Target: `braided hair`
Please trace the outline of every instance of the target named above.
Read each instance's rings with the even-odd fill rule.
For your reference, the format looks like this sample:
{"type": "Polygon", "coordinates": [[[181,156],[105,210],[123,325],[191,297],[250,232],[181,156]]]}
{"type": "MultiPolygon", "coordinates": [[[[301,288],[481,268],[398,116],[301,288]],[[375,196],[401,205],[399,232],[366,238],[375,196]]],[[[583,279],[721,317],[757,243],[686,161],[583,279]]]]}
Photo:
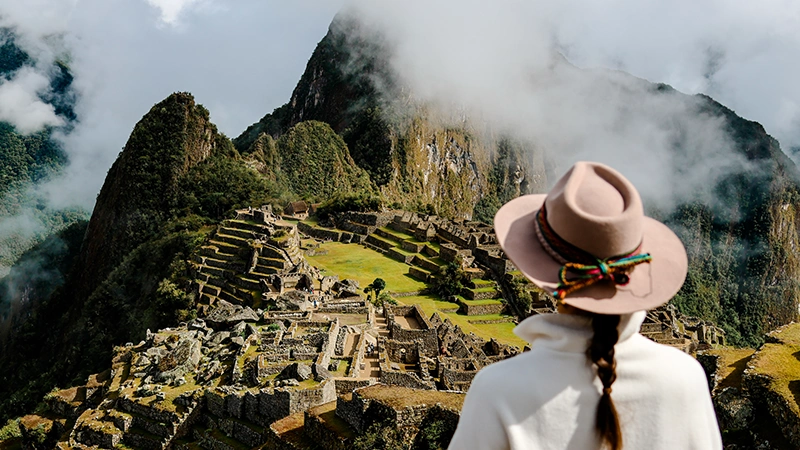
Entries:
{"type": "Polygon", "coordinates": [[[614,347],[619,337],[617,327],[620,322],[620,315],[607,315],[593,314],[592,325],[594,333],[587,350],[587,358],[597,367],[597,375],[602,383],[603,388],[601,397],[597,407],[595,426],[603,442],[612,450],[620,450],[622,446],[622,437],[618,415],[610,394],[612,390],[611,386],[616,378],[616,364],[614,347]]]}

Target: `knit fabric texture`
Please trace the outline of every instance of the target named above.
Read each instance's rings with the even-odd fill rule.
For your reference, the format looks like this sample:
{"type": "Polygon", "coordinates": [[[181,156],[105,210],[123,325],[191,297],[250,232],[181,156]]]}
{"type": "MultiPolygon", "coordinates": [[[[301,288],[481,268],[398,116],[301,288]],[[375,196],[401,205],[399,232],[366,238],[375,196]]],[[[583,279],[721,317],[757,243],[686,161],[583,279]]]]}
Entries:
{"type": "MultiPolygon", "coordinates": [[[[602,448],[594,426],[596,409],[603,388],[585,354],[592,334],[590,317],[562,314],[548,314],[530,317],[517,326],[515,333],[530,343],[530,351],[486,367],[477,374],[468,392],[457,429],[449,449],[469,449],[584,450],[602,448]]],[[[645,311],[621,316],[619,341],[615,348],[617,365],[612,397],[620,418],[624,450],[651,449],[722,450],[721,438],[704,371],[694,358],[674,348],[657,344],[638,333],[645,316],[645,311]]]]}

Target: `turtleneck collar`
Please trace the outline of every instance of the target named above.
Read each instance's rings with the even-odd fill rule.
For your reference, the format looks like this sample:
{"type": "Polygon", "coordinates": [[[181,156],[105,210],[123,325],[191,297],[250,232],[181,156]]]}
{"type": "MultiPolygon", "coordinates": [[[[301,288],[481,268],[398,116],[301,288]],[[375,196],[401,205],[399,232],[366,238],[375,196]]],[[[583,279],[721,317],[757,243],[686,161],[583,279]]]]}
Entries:
{"type": "MultiPolygon", "coordinates": [[[[535,315],[524,320],[513,330],[516,335],[530,343],[532,347],[545,347],[557,351],[582,353],[586,351],[589,342],[593,334],[590,317],[571,314],[553,314],[535,315]]],[[[646,316],[646,311],[639,311],[634,313],[622,315],[618,328],[619,334],[618,344],[625,341],[638,332],[646,316]]]]}

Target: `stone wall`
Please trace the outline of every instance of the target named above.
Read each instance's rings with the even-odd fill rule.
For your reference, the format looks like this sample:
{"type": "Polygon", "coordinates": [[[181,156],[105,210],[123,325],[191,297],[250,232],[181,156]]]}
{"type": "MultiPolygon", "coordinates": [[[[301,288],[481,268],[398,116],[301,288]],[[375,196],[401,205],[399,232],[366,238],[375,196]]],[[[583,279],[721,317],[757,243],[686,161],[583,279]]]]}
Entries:
{"type": "Polygon", "coordinates": [[[402,342],[389,339],[384,341],[384,349],[388,357],[391,362],[397,362],[409,364],[413,364],[418,363],[420,359],[419,350],[419,341],[404,341],[402,342]]]}
{"type": "Polygon", "coordinates": [[[428,282],[430,278],[430,273],[412,265],[409,269],[408,274],[422,281],[428,282]]]}
{"type": "Polygon", "coordinates": [[[413,253],[417,253],[421,252],[426,245],[425,244],[408,241],[404,241],[400,243],[403,250],[413,253]]]}
{"type": "Polygon", "coordinates": [[[337,393],[340,396],[348,394],[353,392],[354,390],[374,384],[373,380],[369,378],[363,379],[359,379],[339,377],[340,378],[334,378],[335,385],[337,393]]]}
{"type": "Polygon", "coordinates": [[[516,269],[512,262],[501,255],[502,251],[499,246],[481,246],[474,249],[472,253],[476,261],[493,271],[497,275],[501,275],[516,270],[516,269]]]}
{"type": "Polygon", "coordinates": [[[440,269],[439,265],[429,260],[419,257],[415,255],[412,260],[412,263],[417,266],[421,267],[426,270],[432,273],[438,273],[440,269]]]}
{"type": "Polygon", "coordinates": [[[298,222],[298,229],[303,233],[313,238],[325,241],[333,241],[337,242],[341,240],[341,232],[334,230],[325,229],[312,226],[303,222],[298,222]]]}
{"type": "Polygon", "coordinates": [[[366,424],[365,411],[370,403],[361,398],[358,394],[358,390],[354,390],[351,395],[344,395],[337,398],[336,415],[350,425],[357,433],[361,433],[365,430],[367,423],[366,424]]]}
{"type": "Polygon", "coordinates": [[[317,313],[344,314],[367,314],[368,310],[363,301],[359,302],[351,302],[347,304],[339,304],[327,306],[318,307],[316,310],[317,313]]]}
{"type": "Polygon", "coordinates": [[[337,224],[338,227],[351,233],[357,235],[367,236],[372,234],[375,230],[374,226],[365,225],[360,223],[349,221],[342,221],[337,224]]]}
{"type": "Polygon", "coordinates": [[[437,225],[436,230],[437,235],[438,235],[445,240],[453,243],[462,248],[467,248],[468,246],[470,236],[468,231],[450,222],[443,222],[437,225]]]}
{"type": "Polygon", "coordinates": [[[437,390],[433,380],[427,381],[422,380],[417,374],[410,372],[403,372],[388,370],[384,370],[382,366],[380,379],[382,383],[390,385],[419,389],[432,390],[437,390]]]}
{"type": "Polygon", "coordinates": [[[365,242],[379,248],[387,251],[391,249],[395,246],[395,243],[380,238],[374,235],[370,235],[366,238],[365,242]]]}
{"type": "Polygon", "coordinates": [[[309,389],[297,390],[291,391],[290,395],[291,401],[289,409],[291,413],[304,411],[312,407],[333,401],[337,398],[334,380],[323,380],[318,387],[309,389]]]}
{"type": "Polygon", "coordinates": [[[394,306],[387,309],[387,324],[390,339],[402,342],[413,342],[419,340],[422,342],[424,355],[430,358],[435,358],[439,353],[439,346],[437,332],[430,322],[424,315],[418,304],[411,306],[394,306]],[[414,318],[419,324],[421,329],[410,330],[402,328],[395,320],[395,316],[402,316],[414,318]]]}
{"type": "Polygon", "coordinates": [[[428,225],[424,225],[420,224],[414,231],[414,238],[419,241],[430,241],[434,239],[436,235],[436,229],[432,224],[428,225]]]}
{"type": "Polygon", "coordinates": [[[404,212],[401,214],[395,215],[391,223],[388,224],[389,227],[397,231],[404,232],[413,232],[414,228],[420,223],[420,219],[415,213],[409,212],[404,212]]]}
{"type": "Polygon", "coordinates": [[[800,448],[800,417],[795,413],[793,408],[785,398],[770,387],[773,381],[769,375],[749,373],[746,370],[743,379],[743,386],[748,395],[758,406],[767,410],[772,418],[781,430],[784,436],[796,448],[800,448]]]}
{"type": "Polygon", "coordinates": [[[445,243],[440,245],[440,250],[439,255],[442,260],[449,262],[454,262],[458,261],[459,257],[467,257],[472,256],[472,251],[468,249],[459,248],[455,245],[451,243],[445,243]]]}
{"type": "Polygon", "coordinates": [[[218,420],[218,427],[224,434],[252,448],[255,448],[267,442],[261,433],[254,430],[247,425],[239,421],[228,418],[218,420]]]}
{"type": "Polygon", "coordinates": [[[346,450],[353,447],[349,439],[338,434],[326,426],[318,416],[306,412],[305,416],[303,433],[307,440],[317,443],[319,447],[325,450],[346,450]]]}
{"type": "Polygon", "coordinates": [[[347,333],[347,327],[340,327],[339,331],[336,338],[334,351],[336,355],[344,355],[344,346],[346,341],[347,333]]]}
{"type": "Polygon", "coordinates": [[[470,371],[454,370],[447,367],[442,367],[440,371],[440,380],[446,389],[451,390],[467,391],[472,381],[477,373],[477,371],[470,371]]]}
{"type": "Polygon", "coordinates": [[[408,255],[403,253],[399,251],[395,248],[391,248],[387,251],[386,255],[391,258],[397,261],[407,264],[411,264],[412,260],[417,256],[413,255],[408,255]]]}
{"type": "MultiPolygon", "coordinates": [[[[362,376],[361,369],[362,364],[364,364],[364,359],[366,351],[366,340],[363,334],[359,334],[357,337],[358,341],[357,340],[356,345],[357,351],[355,357],[351,366],[351,372],[348,376],[354,377],[358,377],[362,376]]],[[[369,369],[365,367],[368,375],[369,369]]]]}
{"type": "Polygon", "coordinates": [[[123,396],[118,399],[117,402],[118,407],[124,411],[130,413],[134,413],[156,422],[171,423],[179,422],[179,416],[175,413],[150,407],[137,402],[123,396]]]}
{"type": "Polygon", "coordinates": [[[393,220],[397,213],[393,211],[387,212],[358,212],[350,211],[341,215],[340,220],[344,221],[348,220],[352,222],[379,227],[384,227],[393,220]]]}
{"type": "Polygon", "coordinates": [[[498,314],[502,312],[505,306],[503,303],[489,304],[474,304],[468,301],[459,301],[459,305],[461,306],[461,309],[467,316],[495,314],[498,314]]]}
{"type": "Polygon", "coordinates": [[[392,340],[404,342],[413,342],[419,340],[422,342],[424,355],[430,358],[435,358],[439,353],[437,333],[435,329],[408,330],[403,328],[398,323],[392,323],[389,329],[390,334],[389,335],[392,340]]]}

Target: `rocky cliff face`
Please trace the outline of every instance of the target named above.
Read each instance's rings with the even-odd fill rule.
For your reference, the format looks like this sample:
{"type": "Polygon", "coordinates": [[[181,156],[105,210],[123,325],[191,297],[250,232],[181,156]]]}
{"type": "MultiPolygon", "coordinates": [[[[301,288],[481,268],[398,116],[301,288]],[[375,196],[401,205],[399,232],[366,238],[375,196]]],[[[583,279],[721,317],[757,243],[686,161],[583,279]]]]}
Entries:
{"type": "Polygon", "coordinates": [[[760,124],[743,119],[710,98],[703,97],[707,112],[723,119],[737,151],[746,157],[751,168],[748,172],[734,173],[719,181],[715,189],[717,201],[714,205],[698,202],[682,205],[668,217],[663,218],[682,237],[690,256],[689,276],[683,288],[673,301],[686,313],[716,321],[727,331],[729,342],[736,345],[759,346],[766,332],[796,319],[800,291],[797,284],[798,269],[796,253],[798,238],[798,218],[795,212],[800,205],[797,168],[781,150],[776,140],[767,134],[760,124]]]}
{"type": "MultiPolygon", "coordinates": [[[[356,164],[368,172],[372,181],[390,204],[397,207],[433,212],[452,218],[473,218],[475,205],[486,197],[495,203],[543,188],[546,180],[540,155],[521,145],[510,145],[502,138],[487,138],[471,129],[469,123],[459,127],[448,126],[434,119],[435,112],[415,107],[415,112],[399,114],[383,100],[387,92],[395,92],[400,99],[407,96],[397,86],[385,61],[375,56],[383,54],[380,37],[370,40],[357,36],[360,24],[346,17],[336,17],[328,33],[318,45],[293,93],[289,102],[251,126],[233,141],[240,152],[247,153],[261,135],[270,135],[276,139],[297,123],[309,120],[326,122],[343,137],[356,164]]],[[[490,211],[480,218],[488,221],[494,213],[490,211]]]]}

